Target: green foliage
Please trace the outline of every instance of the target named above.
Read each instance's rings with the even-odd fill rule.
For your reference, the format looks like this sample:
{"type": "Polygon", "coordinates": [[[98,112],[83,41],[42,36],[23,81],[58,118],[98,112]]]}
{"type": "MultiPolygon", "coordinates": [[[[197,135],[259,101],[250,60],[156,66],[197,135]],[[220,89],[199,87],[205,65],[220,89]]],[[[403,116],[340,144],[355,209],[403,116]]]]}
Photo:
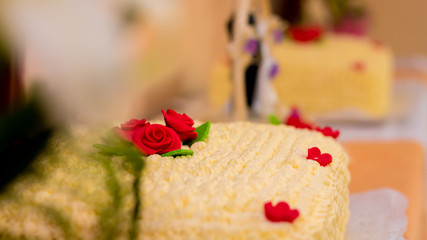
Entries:
{"type": "Polygon", "coordinates": [[[332,16],[334,22],[337,22],[341,20],[345,15],[348,9],[348,0],[325,0],[325,2],[327,5],[332,16]]]}
{"type": "Polygon", "coordinates": [[[336,23],[340,22],[343,18],[348,17],[358,18],[362,17],[366,14],[365,9],[363,6],[357,5],[355,3],[348,0],[324,0],[329,10],[332,17],[333,22],[336,23]]]}
{"type": "Polygon", "coordinates": [[[103,144],[94,144],[93,147],[98,149],[100,152],[101,153],[107,155],[113,155],[122,156],[126,155],[125,151],[122,149],[117,147],[113,147],[103,144]]]}
{"type": "MultiPolygon", "coordinates": [[[[41,213],[52,222],[54,223],[56,227],[60,228],[62,232],[65,239],[77,239],[77,235],[73,229],[70,222],[68,218],[64,216],[61,212],[52,206],[31,201],[23,200],[22,196],[10,192],[6,192],[3,196],[11,200],[24,206],[29,206],[33,208],[41,213]]],[[[21,236],[14,236],[13,234],[6,232],[0,232],[0,240],[18,240],[18,239],[22,240],[27,239],[27,237],[21,236]]]]}
{"type": "Polygon", "coordinates": [[[103,235],[103,239],[110,240],[115,239],[118,232],[118,227],[120,219],[118,214],[122,205],[122,201],[121,188],[113,167],[109,158],[106,157],[99,154],[99,155],[93,157],[97,160],[99,160],[102,166],[106,172],[105,178],[105,182],[107,189],[109,193],[112,198],[112,205],[107,207],[100,212],[100,221],[101,231],[103,235]]]}
{"type": "Polygon", "coordinates": [[[180,156],[192,155],[195,153],[191,150],[187,149],[177,149],[179,150],[172,151],[161,155],[162,157],[173,156],[173,157],[180,156]]]}
{"type": "Polygon", "coordinates": [[[11,233],[4,232],[0,232],[0,240],[24,240],[28,239],[23,236],[19,236],[19,237],[9,234],[11,233]]]}
{"type": "Polygon", "coordinates": [[[207,137],[209,133],[211,124],[210,121],[207,122],[197,127],[195,130],[197,133],[197,138],[191,142],[185,143],[183,144],[190,146],[196,142],[200,141],[204,141],[207,137]]]}
{"type": "Polygon", "coordinates": [[[71,226],[71,223],[68,218],[65,217],[61,212],[54,208],[55,207],[40,204],[36,204],[36,206],[39,210],[43,212],[44,215],[52,220],[56,225],[56,226],[60,227],[64,235],[65,239],[76,239],[77,237],[71,226]]]}
{"type": "MultiPolygon", "coordinates": [[[[110,131],[107,136],[103,139],[105,144],[95,144],[92,146],[98,149],[101,156],[121,156],[125,162],[131,166],[131,172],[134,177],[133,187],[132,185],[135,203],[131,218],[132,219],[130,232],[129,233],[129,239],[132,240],[137,239],[139,230],[138,222],[140,209],[141,207],[140,185],[142,170],[145,163],[145,155],[144,155],[130,143],[121,139],[114,131],[110,131]]],[[[101,217],[101,222],[104,228],[108,228],[107,230],[106,239],[113,239],[113,237],[117,232],[116,228],[118,221],[115,215],[119,210],[122,200],[120,194],[120,187],[114,173],[114,170],[109,162],[110,158],[102,161],[107,173],[106,178],[106,183],[113,200],[113,208],[104,211],[101,217]],[[116,218],[116,219],[108,219],[109,217],[116,218]]]]}
{"type": "Polygon", "coordinates": [[[274,114],[270,114],[269,117],[269,122],[274,125],[280,125],[282,123],[279,118],[275,115],[274,114]]]}

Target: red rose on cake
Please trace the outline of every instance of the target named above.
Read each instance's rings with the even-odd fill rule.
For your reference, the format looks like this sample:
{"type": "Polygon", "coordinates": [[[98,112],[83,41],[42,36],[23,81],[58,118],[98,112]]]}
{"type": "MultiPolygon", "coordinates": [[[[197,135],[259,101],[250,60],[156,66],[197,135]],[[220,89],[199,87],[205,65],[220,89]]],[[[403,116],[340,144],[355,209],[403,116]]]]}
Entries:
{"type": "Polygon", "coordinates": [[[320,39],[323,33],[323,29],[319,26],[315,25],[313,26],[294,26],[289,29],[289,33],[292,38],[296,41],[305,43],[307,42],[311,42],[320,39]]]}
{"type": "Polygon", "coordinates": [[[158,124],[152,124],[148,123],[143,127],[138,129],[134,134],[132,140],[137,149],[147,155],[158,154],[162,154],[176,150],[181,149],[181,141],[177,133],[172,129],[168,127],[158,124]]]}
{"type": "Polygon", "coordinates": [[[309,123],[302,119],[300,116],[299,110],[297,108],[293,108],[290,115],[288,117],[285,122],[286,125],[290,126],[294,126],[295,128],[306,129],[312,130],[313,128],[312,124],[309,123]]]}
{"type": "Polygon", "coordinates": [[[115,130],[119,136],[120,136],[125,140],[131,142],[134,134],[137,130],[143,127],[148,124],[150,124],[144,119],[139,120],[135,119],[132,119],[120,125],[120,129],[119,127],[115,127],[115,130]]]}
{"type": "Polygon", "coordinates": [[[195,132],[195,128],[193,127],[194,123],[194,121],[184,113],[185,114],[179,114],[177,113],[173,110],[169,109],[166,113],[163,109],[162,111],[166,125],[167,127],[171,128],[178,134],[179,138],[183,141],[191,141],[197,138],[197,132],[195,132]]]}

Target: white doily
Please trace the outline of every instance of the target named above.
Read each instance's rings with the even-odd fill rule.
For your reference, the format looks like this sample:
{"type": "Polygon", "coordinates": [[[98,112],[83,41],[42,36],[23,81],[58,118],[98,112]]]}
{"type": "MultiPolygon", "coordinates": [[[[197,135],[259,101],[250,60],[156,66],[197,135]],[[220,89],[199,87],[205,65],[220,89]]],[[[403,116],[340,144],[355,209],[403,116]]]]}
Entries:
{"type": "Polygon", "coordinates": [[[407,219],[405,212],[408,205],[408,201],[407,198],[397,191],[390,189],[384,188],[382,189],[374,190],[363,193],[354,194],[350,195],[350,218],[347,228],[345,240],[402,240],[404,239],[403,235],[407,227],[407,219]]]}

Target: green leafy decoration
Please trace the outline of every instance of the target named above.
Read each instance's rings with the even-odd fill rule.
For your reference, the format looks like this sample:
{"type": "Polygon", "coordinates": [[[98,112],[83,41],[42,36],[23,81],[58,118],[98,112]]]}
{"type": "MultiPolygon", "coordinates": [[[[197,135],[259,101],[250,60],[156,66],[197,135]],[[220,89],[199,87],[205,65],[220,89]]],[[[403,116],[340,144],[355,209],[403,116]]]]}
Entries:
{"type": "Polygon", "coordinates": [[[280,119],[275,115],[274,114],[270,114],[269,117],[269,122],[274,125],[280,125],[281,123],[280,119]]]}
{"type": "Polygon", "coordinates": [[[15,236],[10,233],[4,232],[0,232],[0,240],[26,240],[27,238],[23,236],[15,236]]]}
{"type": "Polygon", "coordinates": [[[210,121],[207,122],[199,126],[195,129],[195,132],[197,132],[197,138],[191,142],[185,143],[183,144],[190,146],[196,142],[200,141],[204,141],[207,137],[209,133],[211,125],[210,121]]]}
{"type": "MultiPolygon", "coordinates": [[[[52,206],[32,201],[23,200],[25,199],[22,196],[15,193],[8,192],[4,195],[9,199],[16,203],[20,204],[24,206],[29,206],[33,208],[38,211],[53,222],[55,226],[60,228],[66,240],[67,239],[77,239],[77,233],[73,230],[72,225],[69,219],[65,216],[57,209],[52,206]]],[[[14,236],[14,234],[6,232],[0,232],[0,240],[7,239],[7,240],[20,239],[28,239],[24,236],[20,236],[18,237],[14,236]]]]}
{"type": "Polygon", "coordinates": [[[163,157],[174,156],[172,157],[181,156],[192,155],[195,153],[191,150],[187,149],[177,149],[179,150],[171,151],[170,152],[160,155],[163,157]]]}
{"type": "Polygon", "coordinates": [[[61,212],[50,206],[40,204],[36,207],[44,213],[44,215],[53,220],[57,226],[59,226],[62,230],[66,239],[76,239],[76,235],[72,228],[71,223],[68,218],[64,216],[61,212]]]}
{"type": "Polygon", "coordinates": [[[141,174],[140,170],[139,172],[135,172],[135,176],[133,184],[133,191],[135,200],[135,204],[133,213],[132,218],[131,231],[129,235],[129,240],[133,240],[138,238],[139,227],[137,223],[138,223],[140,209],[142,208],[142,203],[139,189],[140,189],[141,174]]]}
{"type": "Polygon", "coordinates": [[[99,160],[102,166],[106,172],[105,179],[105,183],[108,191],[112,198],[112,204],[101,211],[100,216],[100,224],[104,238],[102,239],[111,240],[115,239],[118,232],[119,218],[118,219],[120,209],[122,202],[121,188],[113,167],[110,160],[104,156],[100,155],[96,156],[92,156],[97,160],[99,160]]]}
{"type": "Polygon", "coordinates": [[[112,155],[123,156],[125,155],[125,151],[123,151],[123,149],[116,147],[109,146],[104,144],[94,144],[93,147],[98,149],[99,151],[100,149],[100,153],[108,155],[112,155]]]}
{"type": "Polygon", "coordinates": [[[103,144],[94,144],[93,147],[98,149],[99,151],[100,149],[100,153],[107,155],[125,156],[126,154],[126,149],[120,148],[122,147],[116,147],[110,146],[103,144]]]}
{"type": "Polygon", "coordinates": [[[140,229],[137,223],[140,216],[140,210],[142,207],[142,203],[140,193],[140,189],[142,169],[144,168],[145,162],[145,155],[142,159],[141,157],[142,156],[134,151],[132,151],[128,153],[128,154],[125,158],[126,161],[130,163],[133,167],[134,182],[133,183],[133,190],[135,202],[132,218],[131,230],[129,236],[129,240],[133,240],[138,238],[138,233],[140,229]]]}
{"type": "MultiPolygon", "coordinates": [[[[133,191],[135,203],[132,213],[132,217],[131,228],[129,234],[129,239],[133,240],[138,238],[138,233],[140,229],[138,225],[138,220],[140,217],[140,211],[142,203],[140,193],[141,176],[145,161],[145,157],[133,144],[123,140],[117,136],[117,135],[114,131],[110,131],[108,135],[103,139],[105,144],[94,144],[93,147],[98,149],[101,155],[112,156],[122,156],[125,162],[131,166],[131,171],[134,178],[133,187],[133,191]]],[[[117,211],[121,204],[120,190],[117,179],[116,179],[111,165],[104,163],[104,167],[107,171],[108,178],[106,179],[110,193],[113,197],[113,204],[116,204],[117,209],[112,209],[111,212],[104,212],[108,215],[113,214],[117,211]]],[[[106,227],[107,226],[112,224],[119,225],[112,221],[108,222],[104,221],[106,227]]],[[[117,230],[110,229],[113,236],[117,230]]],[[[108,237],[108,239],[113,239],[114,237],[108,237]]],[[[103,216],[104,219],[107,216],[103,216]]]]}

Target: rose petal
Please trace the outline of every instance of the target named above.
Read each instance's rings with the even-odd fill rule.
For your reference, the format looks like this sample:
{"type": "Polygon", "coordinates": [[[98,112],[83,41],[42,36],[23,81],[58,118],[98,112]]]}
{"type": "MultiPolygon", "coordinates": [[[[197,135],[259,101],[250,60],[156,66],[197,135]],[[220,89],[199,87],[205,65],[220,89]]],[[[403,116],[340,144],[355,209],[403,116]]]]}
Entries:
{"type": "Polygon", "coordinates": [[[334,131],[331,127],[326,126],[328,127],[320,128],[322,127],[316,127],[316,129],[315,130],[322,133],[323,135],[328,137],[329,136],[335,138],[335,139],[339,137],[340,133],[339,129],[334,131]]]}
{"type": "Polygon", "coordinates": [[[315,147],[308,149],[308,152],[307,159],[317,161],[320,165],[321,166],[325,167],[326,166],[330,163],[332,162],[332,157],[329,153],[325,153],[321,154],[321,152],[319,148],[315,147]]]}
{"type": "Polygon", "coordinates": [[[279,202],[276,206],[273,206],[271,202],[265,203],[264,208],[265,215],[268,220],[272,222],[293,222],[299,215],[299,211],[295,209],[290,209],[290,207],[287,203],[282,201],[283,202],[279,202]]]}
{"type": "Polygon", "coordinates": [[[117,134],[123,139],[127,141],[132,142],[132,138],[134,134],[134,131],[133,130],[129,130],[127,131],[122,129],[118,127],[115,127],[113,128],[116,133],[117,134]]]}
{"type": "Polygon", "coordinates": [[[137,149],[144,153],[148,155],[155,154],[161,154],[179,149],[181,146],[181,142],[176,132],[169,128],[165,126],[158,124],[152,124],[137,130],[134,135],[132,140],[137,149]]]}
{"type": "Polygon", "coordinates": [[[326,153],[322,154],[317,162],[322,166],[324,167],[328,165],[328,164],[332,162],[332,157],[329,153],[326,153]]]}
{"type": "Polygon", "coordinates": [[[181,114],[183,115],[177,113],[173,110],[169,109],[166,113],[163,109],[162,111],[167,128],[168,127],[169,127],[174,130],[182,141],[189,141],[193,140],[198,137],[197,136],[197,132],[195,132],[195,128],[193,127],[194,123],[194,121],[189,117],[185,114],[181,114]]]}
{"type": "Polygon", "coordinates": [[[307,159],[311,159],[313,160],[317,159],[321,156],[321,152],[319,148],[317,147],[313,147],[309,149],[308,150],[308,154],[307,159]]]}
{"type": "Polygon", "coordinates": [[[120,125],[120,127],[124,130],[134,130],[136,128],[142,127],[146,125],[146,120],[144,119],[139,120],[135,119],[132,119],[120,125]]]}

